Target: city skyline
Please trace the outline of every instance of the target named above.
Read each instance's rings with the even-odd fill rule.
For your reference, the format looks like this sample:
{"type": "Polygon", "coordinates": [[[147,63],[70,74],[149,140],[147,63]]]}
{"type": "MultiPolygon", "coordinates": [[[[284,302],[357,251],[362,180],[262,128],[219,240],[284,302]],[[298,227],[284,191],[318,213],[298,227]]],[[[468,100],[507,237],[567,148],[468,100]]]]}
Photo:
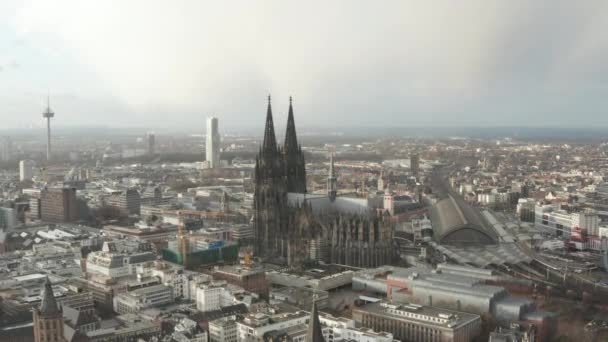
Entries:
{"type": "Polygon", "coordinates": [[[456,4],[443,2],[433,4],[388,2],[382,7],[360,2],[354,6],[349,2],[303,6],[271,1],[262,6],[246,2],[234,7],[221,4],[181,2],[177,4],[145,3],[145,15],[139,15],[143,2],[122,2],[118,5],[62,1],[52,2],[4,2],[0,8],[0,36],[2,40],[0,64],[0,101],[5,128],[41,126],[40,111],[50,90],[54,109],[63,116],[56,126],[110,125],[116,127],[188,127],[194,122],[203,127],[205,116],[216,115],[228,130],[237,121],[244,126],[257,123],[255,112],[269,91],[277,99],[276,108],[286,108],[287,96],[294,95],[299,109],[302,128],[322,122],[326,126],[338,126],[345,121],[366,125],[426,126],[437,123],[458,126],[606,126],[604,90],[608,72],[603,62],[608,51],[608,38],[601,28],[608,17],[605,2],[586,2],[584,6],[564,2],[506,3],[469,2],[456,4]]]}

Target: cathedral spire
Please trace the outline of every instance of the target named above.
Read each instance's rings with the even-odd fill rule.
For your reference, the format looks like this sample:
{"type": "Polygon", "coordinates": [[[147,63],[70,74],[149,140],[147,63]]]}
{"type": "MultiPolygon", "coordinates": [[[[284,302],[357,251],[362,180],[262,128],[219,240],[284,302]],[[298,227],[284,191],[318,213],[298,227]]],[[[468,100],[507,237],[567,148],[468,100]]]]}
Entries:
{"type": "Polygon", "coordinates": [[[292,149],[297,152],[298,148],[298,145],[294,118],[292,102],[292,98],[290,95],[289,101],[289,105],[288,118],[285,139],[284,144],[286,153],[289,153],[292,149]]]}
{"type": "Polygon", "coordinates": [[[287,191],[297,193],[306,193],[306,175],[304,158],[301,147],[298,143],[296,132],[294,116],[293,112],[292,97],[289,97],[289,104],[288,119],[283,149],[285,164],[285,174],[287,182],[287,191]]]}
{"type": "Polygon", "coordinates": [[[274,154],[277,150],[277,147],[273,121],[271,103],[271,97],[272,96],[268,95],[268,100],[267,113],[265,127],[264,138],[262,148],[263,152],[270,152],[274,154]]]}

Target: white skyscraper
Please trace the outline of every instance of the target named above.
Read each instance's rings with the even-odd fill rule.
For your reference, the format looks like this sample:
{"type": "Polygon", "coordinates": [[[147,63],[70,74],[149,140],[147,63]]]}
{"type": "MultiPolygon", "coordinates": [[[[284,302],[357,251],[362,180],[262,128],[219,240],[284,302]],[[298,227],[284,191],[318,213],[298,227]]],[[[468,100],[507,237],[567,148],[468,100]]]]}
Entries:
{"type": "Polygon", "coordinates": [[[219,167],[220,161],[220,152],[219,150],[220,138],[218,130],[218,119],[214,117],[209,117],[207,120],[206,143],[206,160],[210,168],[215,168],[219,167]]]}
{"type": "Polygon", "coordinates": [[[33,176],[33,170],[35,166],[34,162],[30,160],[21,160],[19,164],[20,180],[21,181],[28,181],[32,180],[33,176]]]}

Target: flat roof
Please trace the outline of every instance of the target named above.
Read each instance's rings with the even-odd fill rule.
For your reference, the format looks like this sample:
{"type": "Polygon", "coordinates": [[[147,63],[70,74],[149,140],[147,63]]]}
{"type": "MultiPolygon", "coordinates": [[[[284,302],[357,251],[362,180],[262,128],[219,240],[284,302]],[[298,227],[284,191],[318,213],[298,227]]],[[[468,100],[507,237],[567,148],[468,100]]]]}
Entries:
{"type": "Polygon", "coordinates": [[[48,276],[46,274],[38,273],[34,273],[32,274],[31,274],[20,276],[13,277],[13,279],[19,282],[23,282],[26,281],[40,279],[45,278],[48,276]]]}
{"type": "Polygon", "coordinates": [[[396,320],[413,321],[417,321],[425,324],[432,325],[443,328],[456,329],[475,321],[481,319],[479,315],[445,309],[429,306],[425,306],[408,303],[402,304],[390,304],[383,301],[369,304],[354,310],[386,316],[396,320]]]}

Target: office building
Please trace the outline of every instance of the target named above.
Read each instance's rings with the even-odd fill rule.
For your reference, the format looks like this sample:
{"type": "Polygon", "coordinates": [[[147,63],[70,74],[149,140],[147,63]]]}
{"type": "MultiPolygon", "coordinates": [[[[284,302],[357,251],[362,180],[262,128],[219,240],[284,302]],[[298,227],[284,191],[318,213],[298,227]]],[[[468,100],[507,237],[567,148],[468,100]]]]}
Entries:
{"type": "Polygon", "coordinates": [[[113,243],[105,242],[102,250],[89,253],[87,257],[86,266],[87,273],[92,274],[97,274],[116,279],[132,275],[136,275],[138,265],[156,260],[156,256],[152,251],[139,249],[140,250],[121,250],[113,243]]]}
{"type": "Polygon", "coordinates": [[[148,132],[147,135],[147,154],[150,155],[154,155],[155,153],[155,136],[154,132],[148,132]]]}
{"type": "Polygon", "coordinates": [[[31,181],[33,177],[33,172],[35,165],[34,161],[28,160],[23,160],[19,162],[19,167],[20,181],[31,181]]]}
{"type": "MultiPolygon", "coordinates": [[[[266,341],[269,334],[275,333],[278,334],[288,334],[290,329],[296,329],[298,334],[305,338],[307,328],[310,318],[310,313],[303,311],[297,311],[273,310],[273,312],[263,313],[263,312],[247,314],[242,321],[237,322],[237,341],[266,341]]],[[[304,339],[299,340],[304,342],[304,339]]]]}
{"type": "Polygon", "coordinates": [[[406,304],[398,305],[385,302],[377,302],[353,309],[353,319],[362,326],[376,330],[388,330],[396,339],[408,341],[429,342],[469,342],[479,335],[481,330],[481,319],[479,315],[413,304],[406,304]]]}
{"type": "Polygon", "coordinates": [[[516,213],[519,218],[521,222],[529,222],[534,223],[535,219],[535,211],[536,201],[532,199],[528,198],[520,198],[517,205],[516,209],[516,213]]]}
{"type": "Polygon", "coordinates": [[[196,304],[197,310],[204,312],[218,310],[224,307],[237,304],[237,300],[234,295],[232,290],[235,287],[226,286],[226,282],[221,281],[219,282],[213,282],[210,284],[203,284],[198,287],[196,291],[196,304]]]}
{"type": "Polygon", "coordinates": [[[570,213],[562,209],[559,204],[539,204],[535,206],[535,218],[534,223],[536,228],[541,231],[551,235],[570,239],[577,249],[586,249],[588,246],[586,235],[599,236],[599,218],[597,213],[593,211],[588,211],[576,213],[570,213]]]}
{"type": "Polygon", "coordinates": [[[420,160],[419,154],[418,154],[415,153],[410,156],[410,167],[412,176],[418,178],[419,174],[420,160]]]}
{"type": "Polygon", "coordinates": [[[41,192],[40,210],[41,214],[41,220],[49,222],[74,222],[79,219],[78,206],[76,196],[76,189],[72,188],[54,188],[52,189],[46,189],[41,192]]]}
{"type": "Polygon", "coordinates": [[[256,293],[262,295],[268,293],[268,285],[266,280],[266,276],[264,268],[255,266],[229,265],[224,265],[226,266],[216,267],[211,274],[215,280],[223,280],[230,284],[241,287],[247,291],[256,293]]]}
{"type": "Polygon", "coordinates": [[[0,207],[0,229],[9,229],[14,228],[17,224],[17,210],[13,208],[10,208],[0,207]]]}
{"type": "Polygon", "coordinates": [[[157,285],[153,286],[150,286],[124,293],[117,294],[114,298],[114,311],[120,314],[135,313],[139,313],[140,311],[151,307],[155,307],[172,303],[174,300],[172,288],[164,285],[157,285]]]}
{"type": "Polygon", "coordinates": [[[206,143],[206,160],[210,168],[216,168],[220,166],[220,137],[218,129],[218,119],[214,117],[209,117],[207,120],[206,143]]]}
{"type": "Polygon", "coordinates": [[[40,198],[33,197],[29,199],[29,212],[26,213],[27,217],[31,219],[37,220],[41,218],[41,211],[40,198]]]}
{"type": "Polygon", "coordinates": [[[129,189],[120,193],[112,195],[107,201],[107,204],[111,206],[116,207],[120,209],[129,215],[140,215],[141,209],[141,199],[140,195],[138,191],[134,189],[129,189]]]}
{"type": "Polygon", "coordinates": [[[230,263],[238,260],[238,255],[239,247],[237,243],[231,241],[213,240],[192,236],[188,236],[188,239],[184,238],[177,240],[172,240],[168,242],[168,247],[162,251],[163,260],[182,265],[187,269],[195,269],[203,265],[211,265],[221,263],[230,263]]]}
{"type": "Polygon", "coordinates": [[[392,334],[387,332],[377,332],[371,329],[363,327],[356,328],[355,320],[343,317],[336,317],[327,313],[319,312],[318,317],[324,339],[327,342],[391,342],[395,341],[392,334]]]}

